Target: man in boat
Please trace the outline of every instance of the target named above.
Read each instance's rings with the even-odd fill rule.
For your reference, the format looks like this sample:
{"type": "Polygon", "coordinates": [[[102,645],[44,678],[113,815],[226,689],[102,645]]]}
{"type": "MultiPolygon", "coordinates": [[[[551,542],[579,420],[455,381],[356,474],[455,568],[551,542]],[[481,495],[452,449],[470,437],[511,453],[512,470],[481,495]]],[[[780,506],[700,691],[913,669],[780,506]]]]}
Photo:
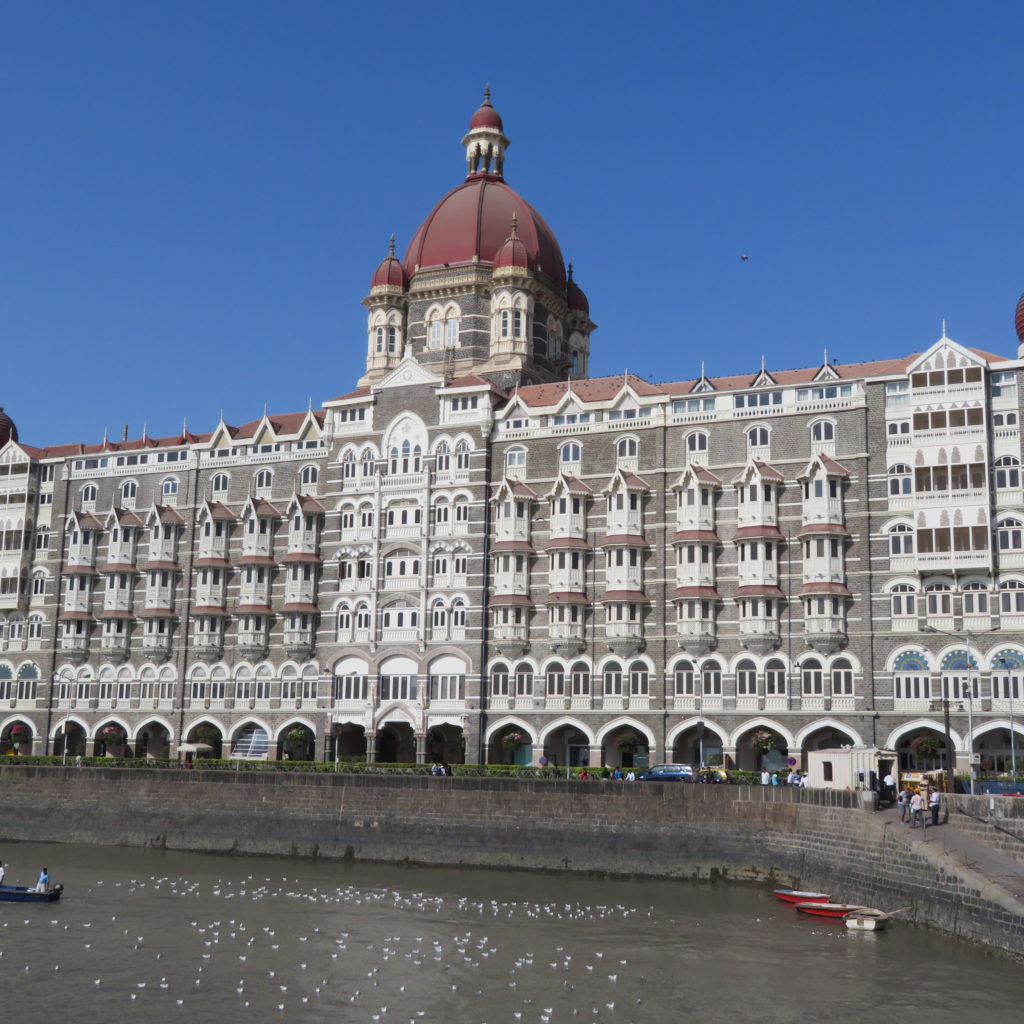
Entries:
{"type": "Polygon", "coordinates": [[[0,861],[0,886],[4,885],[5,871],[2,860],[0,861]]]}
{"type": "Polygon", "coordinates": [[[36,891],[41,893],[46,892],[49,886],[50,879],[46,867],[43,867],[39,876],[36,887],[36,891]]]}

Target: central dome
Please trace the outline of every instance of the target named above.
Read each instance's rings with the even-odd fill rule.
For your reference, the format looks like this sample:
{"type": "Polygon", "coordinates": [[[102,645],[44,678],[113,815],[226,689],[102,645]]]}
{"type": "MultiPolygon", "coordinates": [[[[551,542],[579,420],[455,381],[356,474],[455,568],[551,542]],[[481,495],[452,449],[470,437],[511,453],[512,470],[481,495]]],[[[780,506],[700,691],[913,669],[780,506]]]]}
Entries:
{"type": "Polygon", "coordinates": [[[515,214],[519,236],[538,270],[561,289],[565,286],[565,271],[562,253],[553,233],[540,214],[498,176],[493,174],[475,174],[440,200],[415,233],[402,260],[406,272],[410,277],[418,271],[452,265],[493,262],[496,254],[508,237],[515,214]]]}

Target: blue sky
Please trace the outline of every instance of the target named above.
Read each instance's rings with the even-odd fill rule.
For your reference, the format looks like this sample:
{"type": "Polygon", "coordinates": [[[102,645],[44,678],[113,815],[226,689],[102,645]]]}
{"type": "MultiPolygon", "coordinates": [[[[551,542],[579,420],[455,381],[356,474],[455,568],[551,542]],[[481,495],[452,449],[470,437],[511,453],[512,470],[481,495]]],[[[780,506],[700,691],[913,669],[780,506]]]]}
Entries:
{"type": "Polygon", "coordinates": [[[298,409],[349,390],[362,370],[366,315],[359,303],[393,230],[402,249],[437,198],[464,177],[461,136],[488,80],[511,141],[505,176],[550,222],[590,299],[595,322],[591,370],[596,375],[630,370],[657,380],[734,372],[817,364],[825,347],[842,362],[907,354],[933,342],[947,317],[950,336],[970,346],[1014,353],[1013,309],[1024,286],[1020,48],[1024,7],[1015,4],[766,2],[435,4],[191,0],[93,3],[10,0],[0,8],[0,99],[5,209],[0,239],[0,399],[29,444],[50,444],[140,433],[145,420],[152,435],[213,428],[222,408],[229,423],[298,409]]]}

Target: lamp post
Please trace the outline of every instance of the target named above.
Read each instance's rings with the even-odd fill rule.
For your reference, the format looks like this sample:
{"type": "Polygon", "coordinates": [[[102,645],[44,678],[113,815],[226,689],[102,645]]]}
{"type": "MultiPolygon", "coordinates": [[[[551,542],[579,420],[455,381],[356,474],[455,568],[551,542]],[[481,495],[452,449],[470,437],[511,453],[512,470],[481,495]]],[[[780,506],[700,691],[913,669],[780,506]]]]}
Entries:
{"type": "Polygon", "coordinates": [[[1006,659],[1000,659],[1000,665],[1007,677],[1006,684],[1009,703],[1010,723],[1011,765],[1012,780],[1015,789],[1016,779],[1016,749],[1015,736],[1014,707],[1017,685],[1017,679],[1009,669],[1009,664],[1006,659]]]}
{"type": "MultiPolygon", "coordinates": [[[[969,783],[971,796],[975,794],[975,774],[973,756],[973,688],[972,665],[972,637],[988,634],[999,631],[1000,627],[996,626],[978,633],[967,631],[962,635],[957,634],[925,624],[921,631],[932,634],[943,634],[966,644],[967,660],[968,739],[969,771],[969,783]]],[[[950,742],[948,706],[949,696],[943,692],[947,746],[950,742]]],[[[951,772],[947,771],[947,784],[952,784],[951,772]]]]}

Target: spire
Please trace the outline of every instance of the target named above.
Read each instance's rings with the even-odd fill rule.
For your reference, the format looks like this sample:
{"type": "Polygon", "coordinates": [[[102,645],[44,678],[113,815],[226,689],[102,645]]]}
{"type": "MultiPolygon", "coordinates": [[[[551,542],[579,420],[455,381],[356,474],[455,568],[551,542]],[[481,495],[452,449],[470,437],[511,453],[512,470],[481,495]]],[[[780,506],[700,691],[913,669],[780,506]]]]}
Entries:
{"type": "Polygon", "coordinates": [[[510,234],[509,238],[512,240],[518,240],[517,226],[518,220],[518,212],[514,210],[512,214],[512,221],[510,234]]]}
{"type": "Polygon", "coordinates": [[[389,243],[389,250],[388,257],[393,259],[395,256],[395,236],[393,231],[390,236],[389,243]]]}
{"type": "Polygon", "coordinates": [[[572,261],[570,260],[567,267],[567,282],[573,282],[573,272],[574,266],[572,261]]]}

